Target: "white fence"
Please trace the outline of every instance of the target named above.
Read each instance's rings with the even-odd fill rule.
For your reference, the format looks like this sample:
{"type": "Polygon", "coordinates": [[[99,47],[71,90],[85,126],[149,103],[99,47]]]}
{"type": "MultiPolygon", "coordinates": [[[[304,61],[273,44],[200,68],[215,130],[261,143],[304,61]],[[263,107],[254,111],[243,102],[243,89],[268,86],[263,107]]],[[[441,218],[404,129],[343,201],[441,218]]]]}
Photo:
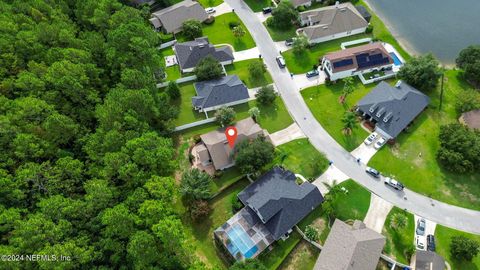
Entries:
{"type": "Polygon", "coordinates": [[[173,46],[177,41],[178,40],[171,40],[173,41],[169,41],[161,44],[158,48],[159,50],[169,47],[173,46]]]}
{"type": "Polygon", "coordinates": [[[396,74],[392,72],[392,73],[385,74],[384,76],[376,77],[378,78],[366,79],[364,78],[363,74],[360,73],[358,76],[364,85],[367,84],[373,83],[379,81],[394,77],[396,76],[396,74]]]}
{"type": "MultiPolygon", "coordinates": [[[[179,84],[182,83],[196,80],[197,78],[197,76],[195,75],[191,75],[191,76],[179,78],[180,79],[175,80],[175,82],[179,84]]],[[[169,81],[165,81],[167,82],[163,82],[156,85],[158,89],[159,88],[166,87],[168,85],[169,81]]]]}
{"type": "Polygon", "coordinates": [[[372,42],[372,39],[370,38],[363,38],[365,39],[361,39],[345,42],[341,43],[341,48],[344,49],[347,47],[358,44],[364,43],[368,43],[372,42]]]}
{"type": "Polygon", "coordinates": [[[209,118],[195,122],[179,126],[175,128],[175,131],[181,131],[190,128],[198,126],[205,124],[214,122],[217,119],[214,117],[210,118],[209,118]]]}

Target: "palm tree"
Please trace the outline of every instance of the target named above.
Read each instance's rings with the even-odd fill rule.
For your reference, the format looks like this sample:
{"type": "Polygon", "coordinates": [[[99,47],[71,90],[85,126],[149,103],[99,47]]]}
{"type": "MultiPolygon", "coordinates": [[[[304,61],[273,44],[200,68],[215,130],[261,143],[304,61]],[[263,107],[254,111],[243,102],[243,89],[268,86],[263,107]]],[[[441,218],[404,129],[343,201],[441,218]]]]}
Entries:
{"type": "Polygon", "coordinates": [[[237,38],[239,39],[239,38],[243,37],[246,33],[242,26],[237,26],[235,27],[234,27],[232,31],[233,31],[233,35],[237,38]]]}
{"type": "Polygon", "coordinates": [[[390,227],[392,227],[394,229],[401,229],[406,227],[407,223],[407,218],[404,214],[400,213],[395,213],[391,218],[390,223],[390,227]]]}
{"type": "Polygon", "coordinates": [[[257,121],[259,114],[260,116],[260,111],[258,107],[252,107],[252,108],[248,110],[248,112],[250,116],[251,117],[256,121],[257,121]]]}
{"type": "Polygon", "coordinates": [[[340,103],[345,103],[345,101],[348,95],[352,93],[355,89],[353,84],[353,80],[352,77],[347,77],[343,79],[342,80],[344,84],[342,95],[340,99],[340,103]]]}
{"type": "Polygon", "coordinates": [[[344,123],[343,129],[343,133],[347,135],[351,135],[354,127],[356,126],[357,121],[355,113],[350,111],[346,111],[342,119],[343,125],[344,123]]]}
{"type": "Polygon", "coordinates": [[[335,199],[338,194],[340,190],[340,187],[338,186],[338,182],[337,180],[333,180],[331,184],[329,183],[323,182],[323,185],[327,188],[328,192],[325,197],[325,200],[330,199],[332,200],[335,199]]]}

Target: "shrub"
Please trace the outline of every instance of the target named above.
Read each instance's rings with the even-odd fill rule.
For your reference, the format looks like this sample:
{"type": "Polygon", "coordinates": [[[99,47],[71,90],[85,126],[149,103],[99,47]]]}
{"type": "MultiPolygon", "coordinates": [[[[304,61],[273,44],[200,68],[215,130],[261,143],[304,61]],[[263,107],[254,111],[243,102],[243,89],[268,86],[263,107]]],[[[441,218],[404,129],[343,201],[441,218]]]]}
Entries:
{"type": "Polygon", "coordinates": [[[174,100],[180,99],[181,95],[180,89],[178,85],[175,81],[170,81],[167,86],[166,91],[170,98],[174,100]]]}
{"type": "Polygon", "coordinates": [[[464,236],[454,236],[451,240],[450,249],[452,257],[457,260],[462,261],[472,261],[472,260],[480,251],[480,244],[476,241],[468,238],[464,236]]]}
{"type": "Polygon", "coordinates": [[[192,219],[196,221],[197,221],[205,217],[210,213],[211,209],[209,203],[205,200],[195,200],[190,206],[190,214],[192,219]]]}
{"type": "Polygon", "coordinates": [[[263,86],[255,95],[256,98],[259,103],[263,105],[268,105],[272,104],[275,100],[277,95],[271,86],[263,86]]]}
{"type": "Polygon", "coordinates": [[[207,25],[209,25],[214,23],[215,21],[215,16],[210,16],[203,22],[207,25]]]}
{"type": "Polygon", "coordinates": [[[460,93],[457,97],[456,105],[456,109],[459,114],[480,108],[480,96],[476,91],[472,90],[465,90],[460,93]]]}
{"type": "Polygon", "coordinates": [[[240,210],[243,206],[241,202],[238,198],[238,193],[236,194],[235,195],[231,197],[232,211],[234,213],[235,213],[240,210]]]}
{"type": "Polygon", "coordinates": [[[240,25],[241,24],[237,21],[230,21],[228,24],[229,28],[232,29],[240,25]]]}
{"type": "Polygon", "coordinates": [[[187,39],[192,40],[198,37],[201,37],[203,32],[202,30],[202,26],[200,21],[193,19],[192,19],[185,21],[182,25],[183,31],[182,31],[184,35],[185,35],[187,39]]]}
{"type": "Polygon", "coordinates": [[[307,225],[305,229],[305,236],[312,241],[317,241],[319,237],[319,235],[318,230],[311,225],[307,225]]]}
{"type": "Polygon", "coordinates": [[[215,112],[214,117],[215,117],[217,122],[223,127],[233,124],[234,120],[235,120],[236,114],[233,108],[229,107],[222,107],[215,112]]]}
{"type": "Polygon", "coordinates": [[[305,6],[302,5],[302,6],[297,7],[298,12],[302,12],[306,10],[305,6]]]}
{"type": "Polygon", "coordinates": [[[366,29],[365,33],[367,33],[368,34],[373,32],[373,25],[369,24],[366,29]]]}
{"type": "Polygon", "coordinates": [[[253,78],[257,79],[263,77],[265,72],[266,72],[266,68],[262,61],[252,61],[248,66],[249,75],[253,78]]]}

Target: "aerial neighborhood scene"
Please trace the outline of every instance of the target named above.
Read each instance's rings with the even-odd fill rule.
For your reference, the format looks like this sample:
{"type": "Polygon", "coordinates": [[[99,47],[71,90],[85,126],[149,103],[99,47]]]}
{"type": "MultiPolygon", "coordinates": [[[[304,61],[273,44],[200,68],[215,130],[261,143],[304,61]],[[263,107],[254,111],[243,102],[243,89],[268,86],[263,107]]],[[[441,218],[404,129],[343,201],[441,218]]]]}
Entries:
{"type": "Polygon", "coordinates": [[[6,0],[0,2],[0,269],[314,270],[480,270],[480,2],[473,0],[126,0],[6,0]]]}

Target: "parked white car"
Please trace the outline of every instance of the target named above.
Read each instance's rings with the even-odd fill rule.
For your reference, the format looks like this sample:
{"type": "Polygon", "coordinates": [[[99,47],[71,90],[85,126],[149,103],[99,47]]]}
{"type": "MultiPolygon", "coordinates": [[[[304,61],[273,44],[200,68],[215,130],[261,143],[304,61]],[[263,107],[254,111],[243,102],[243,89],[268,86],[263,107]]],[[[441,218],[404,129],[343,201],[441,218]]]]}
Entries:
{"type": "Polygon", "coordinates": [[[388,141],[385,138],[381,137],[380,138],[374,145],[374,148],[378,150],[379,149],[388,141]]]}
{"type": "Polygon", "coordinates": [[[425,250],[425,244],[424,242],[425,238],[417,235],[415,238],[416,248],[419,250],[425,250]]]}
{"type": "Polygon", "coordinates": [[[370,145],[377,139],[378,135],[378,133],[374,132],[370,134],[364,141],[365,145],[370,145]]]}
{"type": "Polygon", "coordinates": [[[211,14],[216,12],[215,8],[211,7],[206,8],[205,10],[207,14],[211,14]]]}

